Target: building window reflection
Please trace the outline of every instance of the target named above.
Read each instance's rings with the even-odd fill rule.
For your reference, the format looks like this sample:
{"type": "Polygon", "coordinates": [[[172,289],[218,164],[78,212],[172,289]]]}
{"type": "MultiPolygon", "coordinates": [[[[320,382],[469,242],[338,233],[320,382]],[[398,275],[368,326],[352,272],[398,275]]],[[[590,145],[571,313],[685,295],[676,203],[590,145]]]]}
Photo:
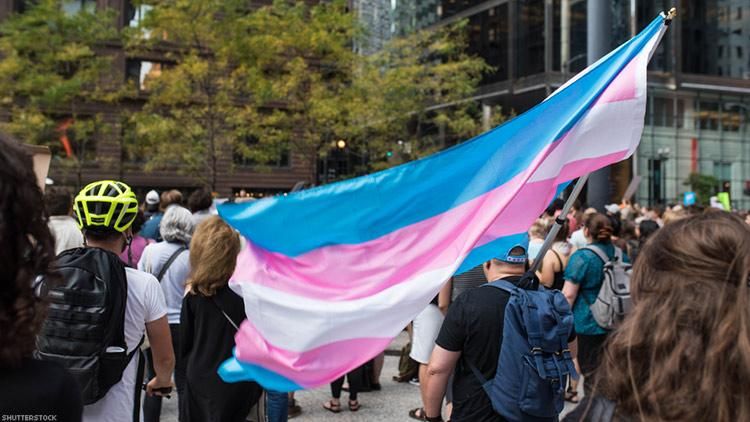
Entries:
{"type": "Polygon", "coordinates": [[[469,35],[469,53],[480,56],[485,59],[486,63],[493,67],[496,71],[485,76],[483,83],[489,83],[506,80],[508,76],[507,62],[508,30],[508,7],[506,3],[470,17],[468,29],[469,35]]]}
{"type": "Polygon", "coordinates": [[[683,46],[682,57],[683,72],[706,75],[725,76],[736,78],[749,79],[748,64],[744,59],[746,50],[750,47],[750,14],[743,13],[742,6],[748,0],[707,0],[683,2],[683,10],[681,10],[683,46]],[[695,53],[700,50],[700,54],[695,53]]]}
{"type": "Polygon", "coordinates": [[[126,62],[126,80],[133,83],[138,87],[139,91],[148,91],[151,83],[162,74],[163,70],[169,67],[169,64],[163,62],[134,59],[128,59],[126,62]]]}
{"type": "Polygon", "coordinates": [[[517,27],[518,31],[516,36],[515,51],[516,74],[520,77],[541,73],[545,71],[544,60],[545,52],[544,25],[545,19],[544,0],[519,0],[517,8],[518,17],[517,22],[517,27]]]}

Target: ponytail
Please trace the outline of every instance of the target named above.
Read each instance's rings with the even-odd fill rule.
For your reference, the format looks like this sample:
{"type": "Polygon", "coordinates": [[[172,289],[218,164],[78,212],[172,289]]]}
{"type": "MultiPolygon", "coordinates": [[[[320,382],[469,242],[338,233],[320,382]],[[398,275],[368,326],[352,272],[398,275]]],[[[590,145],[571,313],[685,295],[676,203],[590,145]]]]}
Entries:
{"type": "Polygon", "coordinates": [[[597,213],[590,216],[590,217],[586,222],[585,226],[594,242],[602,243],[610,243],[614,232],[610,219],[605,214],[597,213]]]}

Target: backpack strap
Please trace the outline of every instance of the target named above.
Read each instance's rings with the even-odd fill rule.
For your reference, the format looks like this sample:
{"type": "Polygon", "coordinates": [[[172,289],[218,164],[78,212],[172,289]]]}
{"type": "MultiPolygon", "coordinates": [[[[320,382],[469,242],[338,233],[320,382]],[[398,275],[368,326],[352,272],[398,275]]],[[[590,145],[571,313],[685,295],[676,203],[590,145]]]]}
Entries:
{"type": "Polygon", "coordinates": [[[140,422],[141,398],[141,391],[144,379],[145,365],[145,357],[140,348],[144,341],[145,337],[143,335],[139,344],[132,353],[129,360],[132,359],[132,355],[138,354],[138,362],[136,371],[134,399],[133,422],[140,422]]]}
{"type": "Polygon", "coordinates": [[[506,292],[512,295],[518,294],[519,288],[506,280],[502,279],[499,279],[494,281],[484,284],[480,287],[488,286],[497,288],[506,292]]]}
{"type": "Polygon", "coordinates": [[[215,297],[215,295],[214,294],[211,298],[211,299],[215,306],[218,308],[225,318],[231,325],[235,330],[235,331],[239,331],[239,327],[223,309],[219,304],[215,297]]]}
{"type": "Polygon", "coordinates": [[[171,265],[175,260],[183,251],[187,250],[186,246],[182,245],[173,253],[162,267],[160,271],[157,276],[157,280],[161,283],[162,279],[171,265]]]}
{"type": "MultiPolygon", "coordinates": [[[[583,249],[591,251],[599,258],[603,261],[604,265],[612,260],[604,253],[604,251],[597,247],[592,245],[588,245],[583,248],[583,249]]],[[[616,255],[617,253],[617,249],[620,249],[615,247],[616,251],[616,255]]],[[[621,255],[621,250],[620,253],[621,255]]]]}
{"type": "Polygon", "coordinates": [[[614,247],[615,251],[615,261],[619,263],[623,263],[624,262],[623,257],[623,250],[616,246],[614,247]]]}

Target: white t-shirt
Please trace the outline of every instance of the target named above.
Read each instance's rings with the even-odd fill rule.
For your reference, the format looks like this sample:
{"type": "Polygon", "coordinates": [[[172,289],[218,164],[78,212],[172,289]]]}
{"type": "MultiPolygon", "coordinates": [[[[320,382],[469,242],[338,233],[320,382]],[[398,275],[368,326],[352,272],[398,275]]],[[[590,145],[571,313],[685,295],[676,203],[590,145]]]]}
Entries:
{"type": "Polygon", "coordinates": [[[48,226],[54,237],[55,241],[55,254],[57,255],[63,251],[83,246],[83,236],[75,220],[70,216],[64,215],[66,216],[51,216],[48,223],[48,226]]]}
{"type": "Polygon", "coordinates": [[[580,249],[585,247],[589,243],[584,234],[584,229],[582,228],[572,233],[570,238],[570,242],[575,249],[580,249]]]}
{"type": "MultiPolygon", "coordinates": [[[[145,324],[160,319],[167,314],[164,296],[157,280],[150,274],[130,268],[126,268],[127,286],[128,295],[126,304],[124,326],[125,339],[129,353],[135,350],[145,332],[145,324]]],[[[133,418],[136,375],[139,354],[135,354],[123,374],[121,381],[113,386],[102,399],[95,403],[84,407],[83,416],[83,422],[132,422],[133,418]]]]}

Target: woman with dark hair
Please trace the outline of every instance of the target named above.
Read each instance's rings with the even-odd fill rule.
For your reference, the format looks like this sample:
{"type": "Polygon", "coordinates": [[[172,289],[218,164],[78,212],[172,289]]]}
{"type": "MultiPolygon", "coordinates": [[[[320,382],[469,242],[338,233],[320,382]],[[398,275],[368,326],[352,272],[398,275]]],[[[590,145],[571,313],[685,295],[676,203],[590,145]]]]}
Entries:
{"type": "Polygon", "coordinates": [[[56,275],[49,270],[55,256],[54,241],[48,227],[48,218],[44,210],[44,199],[36,180],[31,157],[14,141],[0,134],[0,243],[0,327],[0,408],[0,415],[48,415],[50,420],[65,421],[81,421],[82,399],[78,385],[68,372],[55,363],[32,360],[36,336],[45,317],[47,306],[44,295],[47,286],[57,282],[56,275]]]}
{"type": "Polygon", "coordinates": [[[628,254],[631,258],[632,262],[635,262],[641,250],[645,244],[648,239],[660,228],[656,221],[649,220],[645,220],[640,223],[636,229],[637,241],[637,246],[628,254]]]}
{"type": "Polygon", "coordinates": [[[750,420],[750,289],[750,227],[737,217],[724,211],[689,217],[664,226],[646,243],[634,268],[631,284],[633,307],[628,316],[610,337],[604,350],[592,399],[586,398],[566,421],[638,420],[643,421],[701,421],[724,422],[750,420]]]}
{"type": "MultiPolygon", "coordinates": [[[[607,336],[607,331],[597,324],[589,308],[595,301],[602,284],[604,273],[604,263],[597,253],[587,248],[596,248],[612,259],[623,252],[612,243],[613,229],[610,218],[603,214],[598,213],[590,216],[584,228],[584,234],[590,243],[587,247],[577,250],[571,257],[565,270],[563,292],[573,309],[578,345],[578,361],[583,375],[587,378],[584,384],[585,392],[589,392],[595,379],[595,372],[598,362],[601,348],[607,336]]],[[[628,258],[623,254],[624,260],[628,258]]]]}

